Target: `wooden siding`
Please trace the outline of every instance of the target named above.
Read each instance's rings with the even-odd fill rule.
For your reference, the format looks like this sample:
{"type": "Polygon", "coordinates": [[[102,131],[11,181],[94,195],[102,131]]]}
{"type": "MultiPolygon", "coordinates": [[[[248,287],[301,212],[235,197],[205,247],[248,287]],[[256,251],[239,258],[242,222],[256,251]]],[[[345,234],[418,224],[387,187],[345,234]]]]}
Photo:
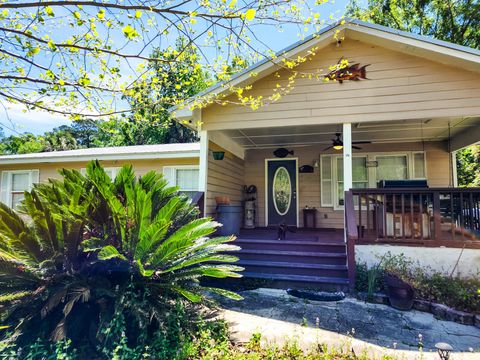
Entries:
{"type": "Polygon", "coordinates": [[[207,182],[206,215],[211,216],[215,216],[216,205],[215,196],[225,196],[230,198],[232,205],[241,205],[243,196],[244,176],[245,167],[244,166],[244,160],[241,159],[210,141],[209,146],[209,153],[207,177],[207,182]],[[212,151],[225,151],[225,156],[223,160],[213,160],[212,151]]]}
{"type": "MultiPolygon", "coordinates": [[[[319,50],[312,60],[300,65],[296,70],[307,73],[317,71],[327,74],[329,66],[336,63],[342,56],[353,63],[371,64],[367,69],[367,76],[369,80],[344,82],[343,84],[298,78],[295,82],[293,90],[278,101],[262,107],[254,112],[249,108],[236,105],[211,105],[202,111],[203,128],[207,130],[239,128],[252,128],[297,125],[338,123],[345,122],[360,122],[428,118],[433,117],[480,115],[480,74],[471,72],[434,62],[435,58],[430,60],[385,49],[380,47],[347,38],[340,47],[331,45],[319,50]]],[[[281,69],[279,79],[272,74],[254,83],[251,94],[268,98],[277,84],[286,85],[290,73],[281,69]]],[[[236,101],[235,96],[230,96],[231,100],[236,101]]]]}
{"type": "MultiPolygon", "coordinates": [[[[151,170],[162,172],[163,166],[188,165],[198,165],[198,158],[180,158],[178,159],[159,159],[137,160],[101,161],[101,164],[105,167],[120,167],[126,164],[132,164],[137,175],[142,175],[151,170]]],[[[6,170],[38,169],[39,169],[40,179],[41,182],[45,182],[50,178],[61,178],[57,171],[62,168],[75,169],[79,170],[86,167],[87,162],[70,162],[66,163],[44,163],[22,164],[0,165],[0,172],[6,170]]]]}
{"type": "MultiPolygon", "coordinates": [[[[429,142],[425,143],[371,144],[362,145],[362,150],[354,154],[370,153],[369,154],[392,152],[426,151],[427,176],[428,183],[432,187],[446,187],[451,185],[450,158],[447,148],[447,144],[443,142],[429,142]]],[[[317,227],[326,228],[344,228],[343,211],[331,208],[321,208],[320,187],[320,179],[319,168],[315,168],[314,173],[306,174],[299,174],[299,225],[303,228],[303,218],[302,209],[306,206],[317,208],[317,227]]],[[[257,221],[258,226],[265,226],[265,158],[274,158],[272,153],[274,149],[255,149],[246,151],[245,168],[245,185],[256,185],[258,190],[257,221]]],[[[294,157],[298,157],[299,165],[311,165],[320,158],[320,146],[315,146],[293,147],[294,157]]],[[[335,152],[329,152],[326,154],[339,154],[335,152]]]]}

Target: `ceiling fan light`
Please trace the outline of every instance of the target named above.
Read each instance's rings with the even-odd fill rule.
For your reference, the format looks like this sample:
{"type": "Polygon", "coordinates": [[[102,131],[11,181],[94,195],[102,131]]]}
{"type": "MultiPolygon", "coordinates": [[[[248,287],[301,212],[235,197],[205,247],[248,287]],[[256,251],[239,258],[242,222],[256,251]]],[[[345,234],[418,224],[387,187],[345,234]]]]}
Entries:
{"type": "Polygon", "coordinates": [[[343,149],[343,145],[337,144],[339,145],[335,145],[334,144],[333,149],[338,150],[342,150],[343,149]]]}

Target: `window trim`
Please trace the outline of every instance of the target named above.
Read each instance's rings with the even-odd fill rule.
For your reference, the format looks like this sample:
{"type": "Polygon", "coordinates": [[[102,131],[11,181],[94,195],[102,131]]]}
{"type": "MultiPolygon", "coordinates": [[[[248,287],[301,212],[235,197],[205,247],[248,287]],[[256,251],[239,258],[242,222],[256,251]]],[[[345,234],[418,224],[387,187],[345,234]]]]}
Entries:
{"type": "MultiPolygon", "coordinates": [[[[165,168],[169,169],[173,172],[171,174],[172,178],[171,179],[167,179],[169,182],[170,186],[177,186],[177,170],[196,170],[200,172],[200,166],[198,165],[174,165],[170,166],[164,166],[162,169],[162,173],[165,174],[165,168]]],[[[186,190],[179,188],[179,191],[194,191],[198,192],[200,188],[200,184],[199,182],[196,190],[186,190]]]]}
{"type": "MultiPolygon", "coordinates": [[[[20,169],[18,170],[6,170],[2,171],[1,178],[2,183],[5,175],[6,175],[6,184],[0,184],[1,189],[2,193],[2,197],[1,201],[3,201],[8,207],[12,208],[13,204],[13,176],[17,174],[29,174],[29,183],[27,189],[23,191],[28,191],[32,189],[33,185],[34,184],[39,182],[39,169],[20,169]]],[[[19,190],[14,192],[19,193],[19,190]]]]}

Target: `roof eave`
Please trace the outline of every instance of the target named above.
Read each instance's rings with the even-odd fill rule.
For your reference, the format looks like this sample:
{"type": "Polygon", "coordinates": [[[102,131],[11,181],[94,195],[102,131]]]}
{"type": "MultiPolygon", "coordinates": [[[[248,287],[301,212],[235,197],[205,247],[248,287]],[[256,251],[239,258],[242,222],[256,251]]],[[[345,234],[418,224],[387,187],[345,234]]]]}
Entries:
{"type": "Polygon", "coordinates": [[[182,151],[159,153],[145,153],[133,154],[129,153],[113,154],[103,154],[83,155],[77,156],[73,155],[61,156],[30,157],[14,158],[16,157],[8,158],[0,158],[0,165],[34,164],[45,163],[59,163],[82,162],[90,161],[94,159],[104,161],[127,160],[137,160],[160,159],[191,158],[199,157],[200,150],[190,150],[188,151],[182,151]]]}

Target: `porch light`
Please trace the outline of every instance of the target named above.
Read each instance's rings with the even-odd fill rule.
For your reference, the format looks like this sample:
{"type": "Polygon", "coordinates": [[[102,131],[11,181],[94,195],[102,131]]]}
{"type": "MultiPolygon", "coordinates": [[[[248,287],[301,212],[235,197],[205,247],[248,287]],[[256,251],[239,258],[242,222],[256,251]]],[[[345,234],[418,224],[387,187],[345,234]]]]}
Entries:
{"type": "Polygon", "coordinates": [[[223,151],[212,151],[213,159],[216,160],[223,160],[224,158],[225,152],[223,151]]]}
{"type": "Polygon", "coordinates": [[[333,149],[336,150],[342,150],[343,148],[343,144],[335,144],[334,146],[333,144],[333,149]]]}
{"type": "Polygon", "coordinates": [[[450,354],[453,350],[453,348],[450,344],[442,342],[435,344],[435,347],[437,350],[441,360],[447,360],[450,358],[450,354]]]}

